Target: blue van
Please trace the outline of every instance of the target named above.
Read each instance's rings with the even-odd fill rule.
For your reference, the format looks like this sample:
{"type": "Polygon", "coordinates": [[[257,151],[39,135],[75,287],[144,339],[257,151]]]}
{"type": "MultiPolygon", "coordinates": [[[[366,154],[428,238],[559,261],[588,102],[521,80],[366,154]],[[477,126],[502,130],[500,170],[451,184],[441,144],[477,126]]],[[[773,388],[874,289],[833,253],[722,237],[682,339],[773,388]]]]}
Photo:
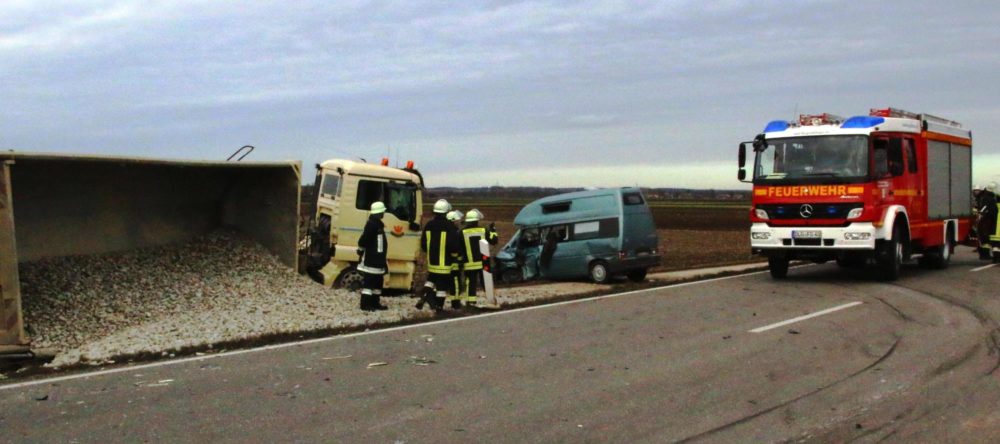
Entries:
{"type": "Polygon", "coordinates": [[[551,196],[533,202],[524,207],[515,218],[514,223],[518,230],[508,243],[495,255],[496,263],[494,273],[502,282],[510,283],[539,278],[562,280],[588,277],[595,283],[608,283],[614,276],[623,275],[636,282],[645,280],[648,269],[659,264],[658,237],[652,215],[639,188],[618,188],[582,191],[551,196]]]}

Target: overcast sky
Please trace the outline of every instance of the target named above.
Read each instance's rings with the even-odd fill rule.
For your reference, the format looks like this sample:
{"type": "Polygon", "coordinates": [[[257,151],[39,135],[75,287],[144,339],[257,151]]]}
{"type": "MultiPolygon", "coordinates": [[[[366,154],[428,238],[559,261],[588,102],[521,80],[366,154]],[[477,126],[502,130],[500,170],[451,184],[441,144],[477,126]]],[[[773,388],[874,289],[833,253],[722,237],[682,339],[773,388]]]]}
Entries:
{"type": "Polygon", "coordinates": [[[925,1],[876,2],[810,1],[518,2],[514,1],[398,2],[348,1],[72,1],[2,0],[0,10],[0,149],[222,160],[244,143],[258,147],[248,160],[300,159],[308,166],[325,159],[361,156],[375,162],[387,152],[415,161],[431,185],[655,186],[740,188],[736,178],[736,143],[753,138],[769,120],[809,113],[866,114],[869,108],[891,106],[957,119],[974,132],[977,182],[1000,178],[1000,6],[994,1],[961,2],[925,1]]]}

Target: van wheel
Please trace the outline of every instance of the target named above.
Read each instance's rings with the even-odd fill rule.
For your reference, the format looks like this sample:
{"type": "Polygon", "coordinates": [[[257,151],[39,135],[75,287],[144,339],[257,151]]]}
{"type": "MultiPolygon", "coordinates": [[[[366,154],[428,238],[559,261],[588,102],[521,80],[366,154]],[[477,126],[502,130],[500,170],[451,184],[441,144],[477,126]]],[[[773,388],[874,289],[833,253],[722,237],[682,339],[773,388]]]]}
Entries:
{"type": "Polygon", "coordinates": [[[592,282],[599,284],[607,284],[610,280],[610,275],[608,271],[607,264],[602,261],[595,261],[590,265],[589,272],[590,278],[592,282]]]}
{"type": "Polygon", "coordinates": [[[336,282],[334,287],[345,289],[353,292],[358,291],[362,288],[364,278],[361,272],[354,268],[349,268],[341,273],[336,282]]]}
{"type": "Polygon", "coordinates": [[[898,225],[894,228],[892,240],[887,241],[883,241],[877,262],[878,266],[879,276],[882,280],[889,281],[897,280],[899,276],[904,252],[904,242],[901,241],[902,231],[898,225]]]}
{"type": "Polygon", "coordinates": [[[634,282],[643,282],[646,280],[648,269],[642,268],[644,269],[635,269],[627,271],[626,275],[628,279],[634,282]]]}
{"type": "Polygon", "coordinates": [[[523,276],[520,270],[511,268],[503,271],[500,277],[500,281],[505,284],[512,284],[521,282],[523,280],[523,276]]]}
{"type": "Polygon", "coordinates": [[[776,255],[774,256],[768,256],[769,271],[773,279],[782,279],[787,276],[789,265],[789,259],[783,255],[776,255]]]}

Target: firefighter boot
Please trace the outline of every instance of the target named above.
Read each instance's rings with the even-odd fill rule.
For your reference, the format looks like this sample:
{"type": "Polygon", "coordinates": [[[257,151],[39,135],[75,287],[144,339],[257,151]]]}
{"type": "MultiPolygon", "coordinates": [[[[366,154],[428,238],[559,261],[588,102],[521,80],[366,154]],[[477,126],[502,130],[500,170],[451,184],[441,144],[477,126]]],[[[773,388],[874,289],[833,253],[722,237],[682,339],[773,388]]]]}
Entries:
{"type": "Polygon", "coordinates": [[[388,310],[388,307],[380,303],[381,290],[374,290],[372,298],[372,308],[375,310],[388,310]]]}
{"type": "Polygon", "coordinates": [[[375,311],[376,309],[373,303],[373,296],[366,292],[362,292],[360,299],[360,309],[364,311],[375,311]]]}

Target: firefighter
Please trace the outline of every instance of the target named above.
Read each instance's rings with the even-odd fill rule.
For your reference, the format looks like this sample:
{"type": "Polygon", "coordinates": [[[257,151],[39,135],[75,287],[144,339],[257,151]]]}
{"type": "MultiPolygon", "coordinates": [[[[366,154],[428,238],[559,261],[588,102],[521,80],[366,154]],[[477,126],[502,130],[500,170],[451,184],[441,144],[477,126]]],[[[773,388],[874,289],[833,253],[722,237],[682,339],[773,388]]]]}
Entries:
{"type": "MultiPolygon", "coordinates": [[[[499,240],[499,236],[494,223],[490,223],[486,230],[486,239],[489,245],[496,246],[499,240]]],[[[480,269],[479,278],[480,289],[481,287],[485,292],[485,284],[484,271],[480,269]]],[[[477,216],[477,226],[484,218],[484,214],[480,211],[476,209],[472,210],[477,216]]]]}
{"type": "Polygon", "coordinates": [[[433,209],[434,217],[423,227],[421,248],[426,254],[427,280],[425,284],[424,292],[431,292],[434,297],[426,296],[417,304],[418,308],[422,307],[422,302],[427,299],[435,311],[443,309],[446,295],[451,292],[452,282],[451,270],[454,263],[458,262],[459,250],[459,245],[454,225],[447,220],[446,216],[451,210],[451,206],[445,199],[440,199],[434,205],[433,209]]]}
{"type": "Polygon", "coordinates": [[[984,190],[982,194],[985,195],[983,199],[983,205],[980,211],[981,219],[982,237],[988,240],[988,247],[991,250],[993,262],[1000,262],[1000,220],[1000,203],[998,203],[997,190],[998,186],[996,182],[991,182],[984,190]]]}
{"type": "Polygon", "coordinates": [[[370,208],[370,214],[358,243],[357,252],[361,260],[356,268],[362,273],[363,277],[360,301],[360,308],[365,311],[385,310],[389,308],[379,302],[384,283],[384,276],[388,271],[387,260],[387,238],[382,220],[387,207],[381,202],[374,202],[370,208]]]}
{"type": "Polygon", "coordinates": [[[467,306],[475,306],[477,302],[477,289],[482,281],[483,265],[480,247],[480,240],[485,239],[495,245],[497,237],[495,229],[492,223],[489,230],[478,225],[483,214],[474,208],[465,215],[465,224],[462,234],[464,245],[465,260],[463,268],[461,286],[464,290],[463,299],[467,306]]]}
{"type": "MultiPolygon", "coordinates": [[[[450,303],[452,309],[461,309],[461,302],[464,298],[465,292],[464,284],[462,279],[463,273],[462,268],[465,261],[456,261],[452,266],[451,270],[452,286],[447,299],[450,303]]],[[[447,214],[447,219],[452,225],[454,229],[453,233],[456,239],[461,243],[461,222],[464,216],[462,212],[458,210],[453,210],[447,214]]],[[[464,252],[464,247],[460,250],[464,252]]]]}
{"type": "Polygon", "coordinates": [[[975,185],[972,192],[974,203],[973,216],[974,224],[971,229],[975,234],[977,241],[977,249],[980,260],[989,260],[991,257],[989,242],[989,232],[985,231],[989,228],[987,225],[987,220],[982,213],[986,206],[987,194],[984,189],[984,185],[975,185]]]}

